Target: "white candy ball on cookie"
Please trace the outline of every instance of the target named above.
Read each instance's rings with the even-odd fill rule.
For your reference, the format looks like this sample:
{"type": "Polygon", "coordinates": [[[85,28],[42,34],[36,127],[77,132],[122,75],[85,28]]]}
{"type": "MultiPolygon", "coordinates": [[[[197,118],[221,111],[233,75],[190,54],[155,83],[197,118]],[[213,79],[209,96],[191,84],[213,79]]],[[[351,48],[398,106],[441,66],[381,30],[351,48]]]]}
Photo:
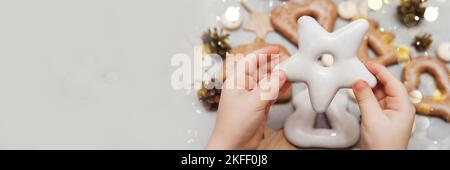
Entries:
{"type": "Polygon", "coordinates": [[[450,42],[445,42],[441,44],[440,44],[437,50],[437,55],[438,53],[439,58],[447,62],[450,62],[450,42]]]}
{"type": "Polygon", "coordinates": [[[352,1],[345,0],[347,1],[341,2],[338,6],[338,12],[339,16],[345,19],[351,19],[357,16],[358,14],[358,8],[356,4],[352,1]]]}
{"type": "Polygon", "coordinates": [[[329,67],[333,65],[334,61],[334,57],[332,55],[328,54],[323,54],[325,55],[322,55],[320,59],[321,63],[324,67],[329,67]]]}

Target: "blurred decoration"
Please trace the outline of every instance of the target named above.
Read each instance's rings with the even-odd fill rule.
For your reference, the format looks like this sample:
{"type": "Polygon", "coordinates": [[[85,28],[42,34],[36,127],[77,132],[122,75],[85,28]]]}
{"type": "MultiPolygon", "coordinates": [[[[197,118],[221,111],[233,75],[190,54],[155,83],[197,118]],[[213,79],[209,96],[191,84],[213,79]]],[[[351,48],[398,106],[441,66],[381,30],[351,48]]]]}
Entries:
{"type": "Polygon", "coordinates": [[[254,32],[256,33],[257,38],[264,39],[267,33],[270,32],[274,31],[274,29],[271,24],[270,17],[270,13],[262,13],[256,12],[252,10],[245,4],[245,0],[240,0],[241,5],[243,6],[246,11],[250,13],[250,21],[244,24],[244,30],[254,32]]]}
{"type": "Polygon", "coordinates": [[[221,89],[217,88],[214,86],[215,82],[215,79],[211,79],[210,81],[205,81],[202,83],[202,87],[197,91],[197,96],[198,94],[199,99],[203,104],[206,108],[212,111],[216,111],[218,109],[219,101],[220,101],[221,89]]]}
{"type": "Polygon", "coordinates": [[[425,51],[431,46],[432,42],[432,38],[430,34],[424,33],[426,34],[420,35],[416,35],[414,41],[412,42],[412,46],[414,46],[417,51],[421,52],[425,51]]]}
{"type": "Polygon", "coordinates": [[[338,9],[338,13],[341,18],[349,20],[357,17],[358,15],[358,8],[355,2],[348,0],[346,0],[340,3],[339,2],[338,9]]]}
{"type": "Polygon", "coordinates": [[[364,18],[368,18],[368,13],[369,9],[368,0],[350,0],[352,1],[357,5],[358,11],[358,15],[353,18],[355,19],[364,18]]]}
{"type": "Polygon", "coordinates": [[[242,24],[242,18],[240,12],[240,8],[235,6],[231,6],[226,9],[226,10],[222,15],[220,20],[222,24],[226,29],[231,30],[235,30],[239,28],[242,24]]]}
{"type": "Polygon", "coordinates": [[[383,6],[383,1],[381,0],[369,0],[367,1],[368,3],[368,7],[372,10],[376,10],[374,11],[380,10],[383,6]]]}
{"type": "MultiPolygon", "coordinates": [[[[426,9],[423,5],[428,0],[401,0],[400,4],[397,8],[397,12],[399,19],[402,23],[408,27],[410,27],[417,26],[424,18],[424,16],[426,9]]],[[[433,16],[429,16],[427,17],[433,18],[433,16]]]]}
{"type": "Polygon", "coordinates": [[[445,100],[446,98],[446,96],[440,91],[442,90],[436,89],[433,94],[432,97],[433,101],[441,102],[445,100]]]}
{"type": "Polygon", "coordinates": [[[429,22],[433,22],[436,21],[439,15],[439,7],[429,6],[430,7],[426,7],[426,9],[424,13],[424,19],[429,22]]]}
{"type": "Polygon", "coordinates": [[[438,57],[442,60],[446,62],[450,62],[450,42],[444,42],[440,44],[437,50],[438,57]]]}
{"type": "MultiPolygon", "coordinates": [[[[213,28],[207,30],[202,36],[201,38],[203,42],[203,51],[208,54],[215,54],[219,55],[224,60],[228,54],[232,49],[228,42],[230,34],[224,33],[223,29],[219,28],[213,28]]],[[[210,80],[204,81],[202,82],[202,86],[197,92],[198,98],[208,110],[217,111],[221,93],[221,87],[217,87],[217,83],[215,79],[211,78],[210,80]]]]}
{"type": "Polygon", "coordinates": [[[410,49],[408,46],[404,45],[399,45],[396,50],[397,62],[402,65],[407,64],[409,63],[411,59],[410,54],[411,54],[410,49]]]}
{"type": "Polygon", "coordinates": [[[381,40],[384,44],[389,45],[390,45],[394,42],[395,36],[394,37],[393,33],[386,32],[382,31],[381,40]]]}
{"type": "Polygon", "coordinates": [[[205,50],[203,51],[207,51],[208,53],[212,53],[220,55],[223,59],[225,58],[228,53],[231,49],[231,47],[228,42],[229,34],[224,33],[223,29],[217,28],[212,28],[214,29],[210,29],[203,34],[201,38],[203,42],[205,50]]]}

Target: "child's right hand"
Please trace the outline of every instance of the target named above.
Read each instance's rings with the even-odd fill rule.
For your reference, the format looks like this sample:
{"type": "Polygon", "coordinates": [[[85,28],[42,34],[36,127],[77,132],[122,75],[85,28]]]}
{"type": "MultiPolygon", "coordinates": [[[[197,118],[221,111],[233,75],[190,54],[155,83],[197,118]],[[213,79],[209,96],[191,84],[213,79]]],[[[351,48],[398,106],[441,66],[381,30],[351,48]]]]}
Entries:
{"type": "Polygon", "coordinates": [[[361,117],[362,121],[361,126],[361,137],[362,149],[406,149],[409,141],[414,120],[415,110],[414,106],[409,101],[408,95],[407,91],[401,82],[394,77],[384,66],[371,62],[364,63],[371,73],[376,76],[378,83],[375,88],[371,89],[366,82],[359,80],[352,87],[356,97],[361,113],[361,117]]]}

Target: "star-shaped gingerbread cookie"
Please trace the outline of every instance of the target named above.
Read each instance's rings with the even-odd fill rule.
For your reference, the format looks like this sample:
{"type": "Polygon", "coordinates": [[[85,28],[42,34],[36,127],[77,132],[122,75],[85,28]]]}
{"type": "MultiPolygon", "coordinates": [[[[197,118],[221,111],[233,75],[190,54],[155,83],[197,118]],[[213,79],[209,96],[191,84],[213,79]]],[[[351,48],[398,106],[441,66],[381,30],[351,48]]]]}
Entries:
{"type": "Polygon", "coordinates": [[[257,38],[259,38],[264,39],[267,33],[273,31],[273,28],[270,21],[270,13],[262,13],[254,12],[254,11],[250,13],[251,17],[250,22],[244,24],[244,29],[248,31],[252,31],[256,33],[257,38]]]}
{"type": "Polygon", "coordinates": [[[352,84],[359,80],[364,80],[373,88],[377,83],[376,79],[356,56],[359,47],[368,29],[369,25],[367,21],[362,19],[354,21],[340,29],[332,33],[325,30],[314,18],[307,16],[303,16],[298,20],[299,48],[298,52],[281,64],[280,69],[285,72],[289,80],[296,82],[304,82],[308,87],[311,103],[315,111],[322,113],[326,111],[339,88],[351,88],[352,84]],[[327,55],[332,57],[334,61],[331,65],[324,66],[321,61],[321,57],[327,55]]]}

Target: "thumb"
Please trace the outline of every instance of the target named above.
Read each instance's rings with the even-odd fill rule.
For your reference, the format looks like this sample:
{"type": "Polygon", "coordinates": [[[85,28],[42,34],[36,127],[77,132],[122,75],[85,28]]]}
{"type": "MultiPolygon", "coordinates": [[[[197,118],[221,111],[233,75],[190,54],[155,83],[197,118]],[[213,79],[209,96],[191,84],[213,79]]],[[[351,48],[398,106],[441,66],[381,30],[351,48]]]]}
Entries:
{"type": "Polygon", "coordinates": [[[281,70],[276,70],[279,71],[279,90],[277,98],[271,101],[271,104],[273,104],[277,102],[280,97],[282,97],[288,90],[291,86],[292,85],[288,82],[286,74],[281,70]]]}
{"type": "Polygon", "coordinates": [[[375,116],[382,112],[382,110],[372,90],[369,86],[365,81],[360,80],[353,84],[352,88],[355,94],[356,99],[360,109],[361,115],[363,119],[368,118],[370,119],[375,116]]]}
{"type": "Polygon", "coordinates": [[[270,102],[277,99],[279,95],[280,89],[286,82],[286,75],[282,72],[278,70],[273,70],[271,74],[266,74],[263,79],[259,82],[258,88],[254,91],[260,96],[260,99],[265,101],[270,102]]]}
{"type": "Polygon", "coordinates": [[[280,91],[282,91],[282,90],[281,86],[282,88],[287,82],[287,77],[285,73],[283,72],[285,71],[279,70],[275,70],[279,72],[278,75],[279,73],[279,83],[280,91]]]}

